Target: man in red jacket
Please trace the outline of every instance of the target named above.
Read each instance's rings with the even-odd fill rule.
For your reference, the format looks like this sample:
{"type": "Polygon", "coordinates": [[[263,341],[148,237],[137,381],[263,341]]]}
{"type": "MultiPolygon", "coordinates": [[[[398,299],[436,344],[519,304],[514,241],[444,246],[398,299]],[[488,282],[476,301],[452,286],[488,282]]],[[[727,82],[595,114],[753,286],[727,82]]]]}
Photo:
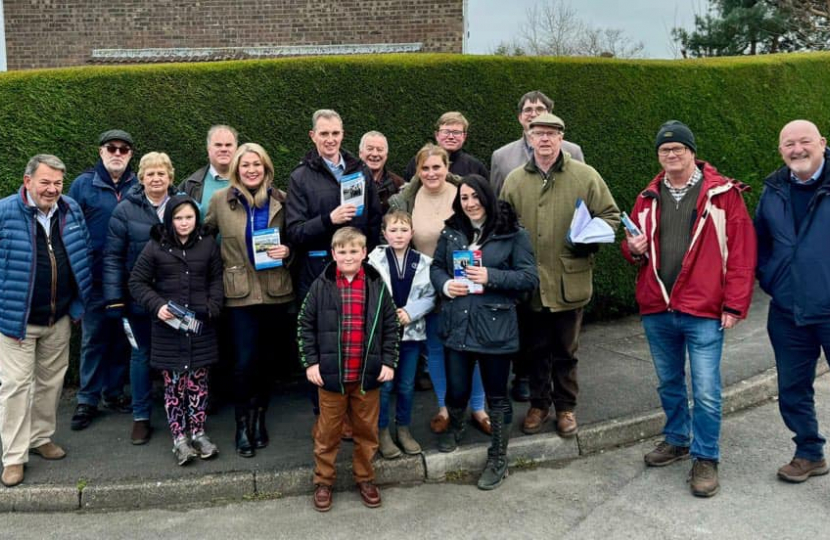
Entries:
{"type": "Polygon", "coordinates": [[[667,418],[662,442],[644,457],[647,466],[664,466],[691,456],[694,461],[689,477],[692,494],[709,498],[718,492],[719,440],[722,408],[720,367],[724,330],[731,328],[747,315],[752,295],[756,257],[756,239],[752,224],[741,194],[748,186],[722,176],[711,164],[696,159],[695,137],[686,125],[677,121],[668,121],[660,128],[655,143],[658,159],[663,169],[637,198],[630,218],[637,230],[627,228],[622,250],[625,257],[639,268],[636,296],[659,382],[658,392],[667,418]],[[694,412],[689,412],[685,377],[685,360],[687,349],[693,386],[694,412]]]}

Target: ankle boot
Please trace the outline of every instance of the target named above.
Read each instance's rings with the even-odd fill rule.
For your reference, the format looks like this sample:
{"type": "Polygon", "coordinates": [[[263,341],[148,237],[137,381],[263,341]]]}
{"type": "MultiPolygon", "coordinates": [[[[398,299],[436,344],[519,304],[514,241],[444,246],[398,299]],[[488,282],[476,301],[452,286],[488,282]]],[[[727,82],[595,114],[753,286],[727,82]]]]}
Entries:
{"type": "Polygon", "coordinates": [[[488,458],[484,469],[477,483],[477,487],[482,490],[491,490],[497,488],[508,475],[507,459],[506,453],[509,437],[510,424],[505,422],[505,415],[503,411],[495,411],[491,409],[490,416],[492,428],[491,445],[488,451],[488,458]]]}
{"type": "Polygon", "coordinates": [[[237,453],[242,457],[252,457],[256,454],[252,442],[251,423],[250,412],[248,408],[244,407],[236,407],[236,432],[235,437],[237,453]]]}
{"type": "Polygon", "coordinates": [[[463,437],[465,428],[463,419],[465,412],[465,408],[453,408],[448,408],[450,422],[446,431],[439,435],[438,444],[438,450],[441,452],[451,452],[455,450],[463,437]]]}
{"type": "Polygon", "coordinates": [[[397,439],[400,446],[407,455],[415,455],[420,454],[422,450],[418,442],[413,437],[408,426],[398,426],[397,431],[397,439]]]}
{"type": "Polygon", "coordinates": [[[260,407],[253,410],[252,434],[253,444],[256,449],[266,448],[269,443],[269,436],[266,427],[266,409],[261,407],[260,407]]]}
{"type": "Polygon", "coordinates": [[[379,449],[382,457],[386,459],[394,459],[401,456],[401,451],[394,442],[388,428],[379,429],[379,449]]]}

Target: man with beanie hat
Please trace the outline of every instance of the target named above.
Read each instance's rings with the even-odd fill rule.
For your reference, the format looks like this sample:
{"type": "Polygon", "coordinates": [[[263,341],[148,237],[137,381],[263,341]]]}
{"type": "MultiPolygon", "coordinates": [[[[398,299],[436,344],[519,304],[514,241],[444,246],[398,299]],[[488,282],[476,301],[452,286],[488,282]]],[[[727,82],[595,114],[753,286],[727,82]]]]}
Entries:
{"type": "Polygon", "coordinates": [[[80,205],[90,234],[90,253],[92,276],[92,287],[89,304],[82,320],[82,337],[80,367],[80,386],[77,396],[78,403],[71,421],[71,430],[81,430],[87,428],[98,413],[99,400],[107,408],[122,413],[131,412],[130,401],[123,392],[130,349],[120,319],[120,310],[106,310],[103,294],[103,256],[109,221],[115,207],[122,198],[138,181],[130,166],[134,145],[132,135],[120,129],[112,129],[102,133],[98,139],[99,160],[94,167],[78,176],[70,185],[69,196],[80,205]]]}
{"type": "Polygon", "coordinates": [[[592,269],[599,244],[571,244],[567,239],[576,201],[583,200],[592,216],[604,220],[614,229],[620,224],[620,212],[607,185],[595,169],[574,159],[568,152],[562,150],[565,126],[562,119],[550,113],[542,113],[529,123],[529,134],[533,152],[531,159],[522,167],[513,170],[506,178],[500,196],[512,205],[531,237],[540,277],[540,286],[520,312],[521,348],[529,366],[530,406],[522,426],[524,432],[530,434],[540,432],[555,409],[556,429],[561,437],[576,436],[578,428],[575,412],[579,387],[577,379],[577,352],[584,307],[592,297],[592,269]]]}
{"type": "Polygon", "coordinates": [[[663,169],[637,198],[630,217],[635,227],[626,227],[626,238],[622,243],[623,256],[639,268],[636,296],[659,382],[658,390],[666,418],[663,441],[643,457],[647,466],[660,467],[691,457],[694,461],[688,479],[693,495],[709,498],[718,492],[719,441],[722,409],[720,365],[724,333],[747,315],[752,295],[756,257],[755,233],[742,196],[748,186],[723,176],[710,164],[696,159],[697,146],[693,133],[685,124],[672,119],[661,126],[655,140],[656,156],[663,169]],[[695,409],[690,415],[685,377],[685,360],[688,351],[695,409]]]}

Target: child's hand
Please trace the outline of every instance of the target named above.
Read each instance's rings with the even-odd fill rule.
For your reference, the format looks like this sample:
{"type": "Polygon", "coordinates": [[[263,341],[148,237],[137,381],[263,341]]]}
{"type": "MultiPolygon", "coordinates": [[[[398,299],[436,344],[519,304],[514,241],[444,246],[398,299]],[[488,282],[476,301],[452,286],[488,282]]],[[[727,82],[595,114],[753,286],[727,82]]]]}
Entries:
{"type": "Polygon", "coordinates": [[[163,321],[172,320],[174,316],[168,309],[165,303],[158,311],[157,315],[159,319],[163,321]]]}
{"type": "Polygon", "coordinates": [[[391,368],[385,365],[382,365],[381,372],[377,380],[382,383],[384,382],[391,381],[394,377],[394,369],[391,368]]]}
{"type": "Polygon", "coordinates": [[[319,364],[315,364],[306,369],[307,380],[313,384],[319,387],[323,387],[323,382],[322,378],[320,374],[320,369],[319,364]]]}
{"type": "Polygon", "coordinates": [[[406,311],[402,308],[397,308],[396,312],[399,321],[402,326],[406,326],[411,323],[411,319],[406,311]]]}

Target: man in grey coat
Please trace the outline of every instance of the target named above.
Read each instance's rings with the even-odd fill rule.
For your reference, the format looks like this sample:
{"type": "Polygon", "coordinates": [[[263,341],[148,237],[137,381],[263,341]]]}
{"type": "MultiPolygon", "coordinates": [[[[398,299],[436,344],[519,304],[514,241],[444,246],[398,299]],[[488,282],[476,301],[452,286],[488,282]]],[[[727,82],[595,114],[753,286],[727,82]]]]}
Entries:
{"type": "MultiPolygon", "coordinates": [[[[511,171],[526,164],[532,156],[533,152],[527,135],[530,122],[541,114],[553,112],[553,100],[540,91],[532,91],[523,95],[519,101],[517,117],[523,129],[523,134],[521,138],[494,151],[491,158],[490,181],[497,195],[500,193],[505,179],[511,171]]],[[[566,141],[562,141],[562,150],[568,152],[574,160],[585,162],[583,153],[579,145],[566,141]]]]}

